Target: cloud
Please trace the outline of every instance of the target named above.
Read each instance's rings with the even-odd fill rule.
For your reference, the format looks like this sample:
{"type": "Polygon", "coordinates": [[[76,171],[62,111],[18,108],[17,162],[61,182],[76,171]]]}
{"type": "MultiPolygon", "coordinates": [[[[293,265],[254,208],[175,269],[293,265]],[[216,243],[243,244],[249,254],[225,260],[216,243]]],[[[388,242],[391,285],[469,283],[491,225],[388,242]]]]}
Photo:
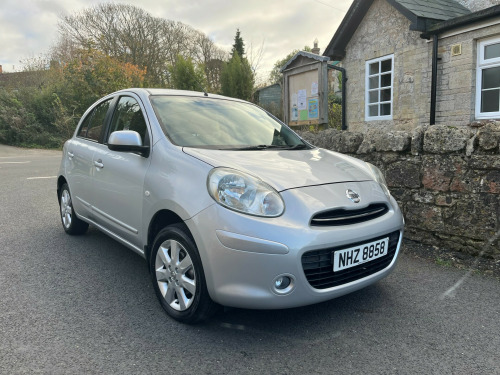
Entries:
{"type": "Polygon", "coordinates": [[[46,51],[55,40],[57,35],[57,27],[58,14],[63,9],[54,1],[39,1],[35,2],[22,0],[19,1],[7,0],[0,9],[0,63],[3,67],[5,71],[11,71],[16,68],[20,68],[20,61],[24,59],[36,56],[46,51]]]}
{"type": "MultiPolygon", "coordinates": [[[[252,45],[255,54],[264,42],[262,58],[260,65],[260,75],[266,78],[276,61],[282,58],[295,49],[300,49],[307,45],[312,46],[314,39],[318,38],[321,51],[326,47],[353,0],[336,1],[332,0],[234,0],[230,3],[226,0],[194,0],[186,1],[170,0],[159,2],[155,0],[130,0],[114,2],[135,5],[149,12],[154,16],[182,22],[205,33],[220,47],[230,51],[237,28],[239,28],[248,52],[252,45]]],[[[57,25],[59,17],[64,14],[72,14],[86,7],[103,2],[95,0],[40,0],[36,1],[24,0],[5,0],[0,10],[0,62],[6,71],[12,70],[10,65],[19,65],[19,60],[46,52],[57,38],[57,25]]]]}

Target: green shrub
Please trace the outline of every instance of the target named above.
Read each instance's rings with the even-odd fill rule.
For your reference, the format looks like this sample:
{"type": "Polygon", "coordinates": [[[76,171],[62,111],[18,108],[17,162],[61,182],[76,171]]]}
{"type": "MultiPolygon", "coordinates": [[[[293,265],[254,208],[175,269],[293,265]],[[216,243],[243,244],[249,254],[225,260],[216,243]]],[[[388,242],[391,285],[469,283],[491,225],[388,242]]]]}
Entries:
{"type": "Polygon", "coordinates": [[[329,118],[328,116],[329,123],[329,127],[341,130],[342,122],[342,105],[340,104],[334,103],[329,105],[329,118]]]}

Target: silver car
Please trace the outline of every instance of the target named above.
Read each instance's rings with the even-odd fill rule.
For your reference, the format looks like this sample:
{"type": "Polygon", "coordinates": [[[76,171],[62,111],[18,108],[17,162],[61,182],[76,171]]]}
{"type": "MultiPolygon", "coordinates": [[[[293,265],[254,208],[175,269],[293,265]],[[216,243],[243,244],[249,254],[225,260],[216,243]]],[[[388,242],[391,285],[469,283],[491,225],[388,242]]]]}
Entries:
{"type": "Polygon", "coordinates": [[[404,222],[400,209],[388,190],[383,175],[375,166],[351,157],[312,146],[267,112],[248,102],[211,94],[159,89],[129,89],[110,94],[93,104],[82,117],[72,138],[65,143],[57,185],[63,229],[70,234],[84,234],[90,223],[145,258],[148,263],[155,291],[163,308],[174,319],[188,323],[207,319],[220,305],[256,309],[282,309],[312,304],[331,299],[370,285],[388,275],[394,269],[402,239],[404,222]]]}

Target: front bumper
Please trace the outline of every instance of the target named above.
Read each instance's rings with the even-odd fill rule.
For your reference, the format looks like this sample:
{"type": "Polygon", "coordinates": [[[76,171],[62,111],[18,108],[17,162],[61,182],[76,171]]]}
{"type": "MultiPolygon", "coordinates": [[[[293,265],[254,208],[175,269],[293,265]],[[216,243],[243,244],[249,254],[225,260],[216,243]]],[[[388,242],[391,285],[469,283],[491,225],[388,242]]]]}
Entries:
{"type": "Polygon", "coordinates": [[[391,209],[383,216],[363,223],[334,227],[311,227],[308,222],[311,216],[325,207],[334,207],[340,193],[344,193],[347,186],[352,187],[353,183],[311,187],[286,191],[281,193],[287,205],[286,212],[279,218],[260,218],[237,213],[214,204],[186,222],[192,233],[197,244],[203,264],[208,290],[212,299],[216,302],[226,306],[256,309],[278,309],[302,306],[329,300],[365,287],[385,277],[394,269],[400,248],[403,232],[403,218],[398,206],[393,198],[388,199],[384,194],[377,191],[378,183],[355,183],[357,191],[363,196],[385,201],[391,209]],[[394,232],[399,232],[396,248],[388,265],[366,276],[336,286],[323,289],[314,288],[307,279],[301,260],[304,253],[312,251],[343,247],[348,247],[355,243],[369,242],[374,239],[394,232]],[[284,294],[279,294],[273,287],[275,278],[281,275],[287,275],[294,280],[292,290],[284,294]]]}

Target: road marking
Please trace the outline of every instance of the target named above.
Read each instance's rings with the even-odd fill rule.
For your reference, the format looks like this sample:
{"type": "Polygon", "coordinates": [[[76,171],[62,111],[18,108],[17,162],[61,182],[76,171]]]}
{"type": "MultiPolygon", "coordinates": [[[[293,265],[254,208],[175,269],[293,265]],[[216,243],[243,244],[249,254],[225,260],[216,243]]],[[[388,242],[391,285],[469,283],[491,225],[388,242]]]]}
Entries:
{"type": "Polygon", "coordinates": [[[22,164],[29,163],[32,161],[21,161],[23,162],[15,161],[8,161],[6,162],[0,162],[0,164],[22,164]]]}
{"type": "MultiPolygon", "coordinates": [[[[0,159],[4,159],[21,158],[30,158],[34,156],[32,155],[18,155],[14,156],[0,156],[0,159]]],[[[53,158],[59,158],[62,156],[60,155],[41,155],[42,157],[53,158]]]]}
{"type": "Polygon", "coordinates": [[[48,179],[57,178],[57,176],[42,176],[40,177],[28,177],[27,180],[43,179],[48,179]]]}
{"type": "Polygon", "coordinates": [[[17,155],[19,156],[4,156],[0,157],[0,159],[16,158],[20,158],[31,157],[28,155],[24,156],[20,155],[22,156],[17,155]]]}

